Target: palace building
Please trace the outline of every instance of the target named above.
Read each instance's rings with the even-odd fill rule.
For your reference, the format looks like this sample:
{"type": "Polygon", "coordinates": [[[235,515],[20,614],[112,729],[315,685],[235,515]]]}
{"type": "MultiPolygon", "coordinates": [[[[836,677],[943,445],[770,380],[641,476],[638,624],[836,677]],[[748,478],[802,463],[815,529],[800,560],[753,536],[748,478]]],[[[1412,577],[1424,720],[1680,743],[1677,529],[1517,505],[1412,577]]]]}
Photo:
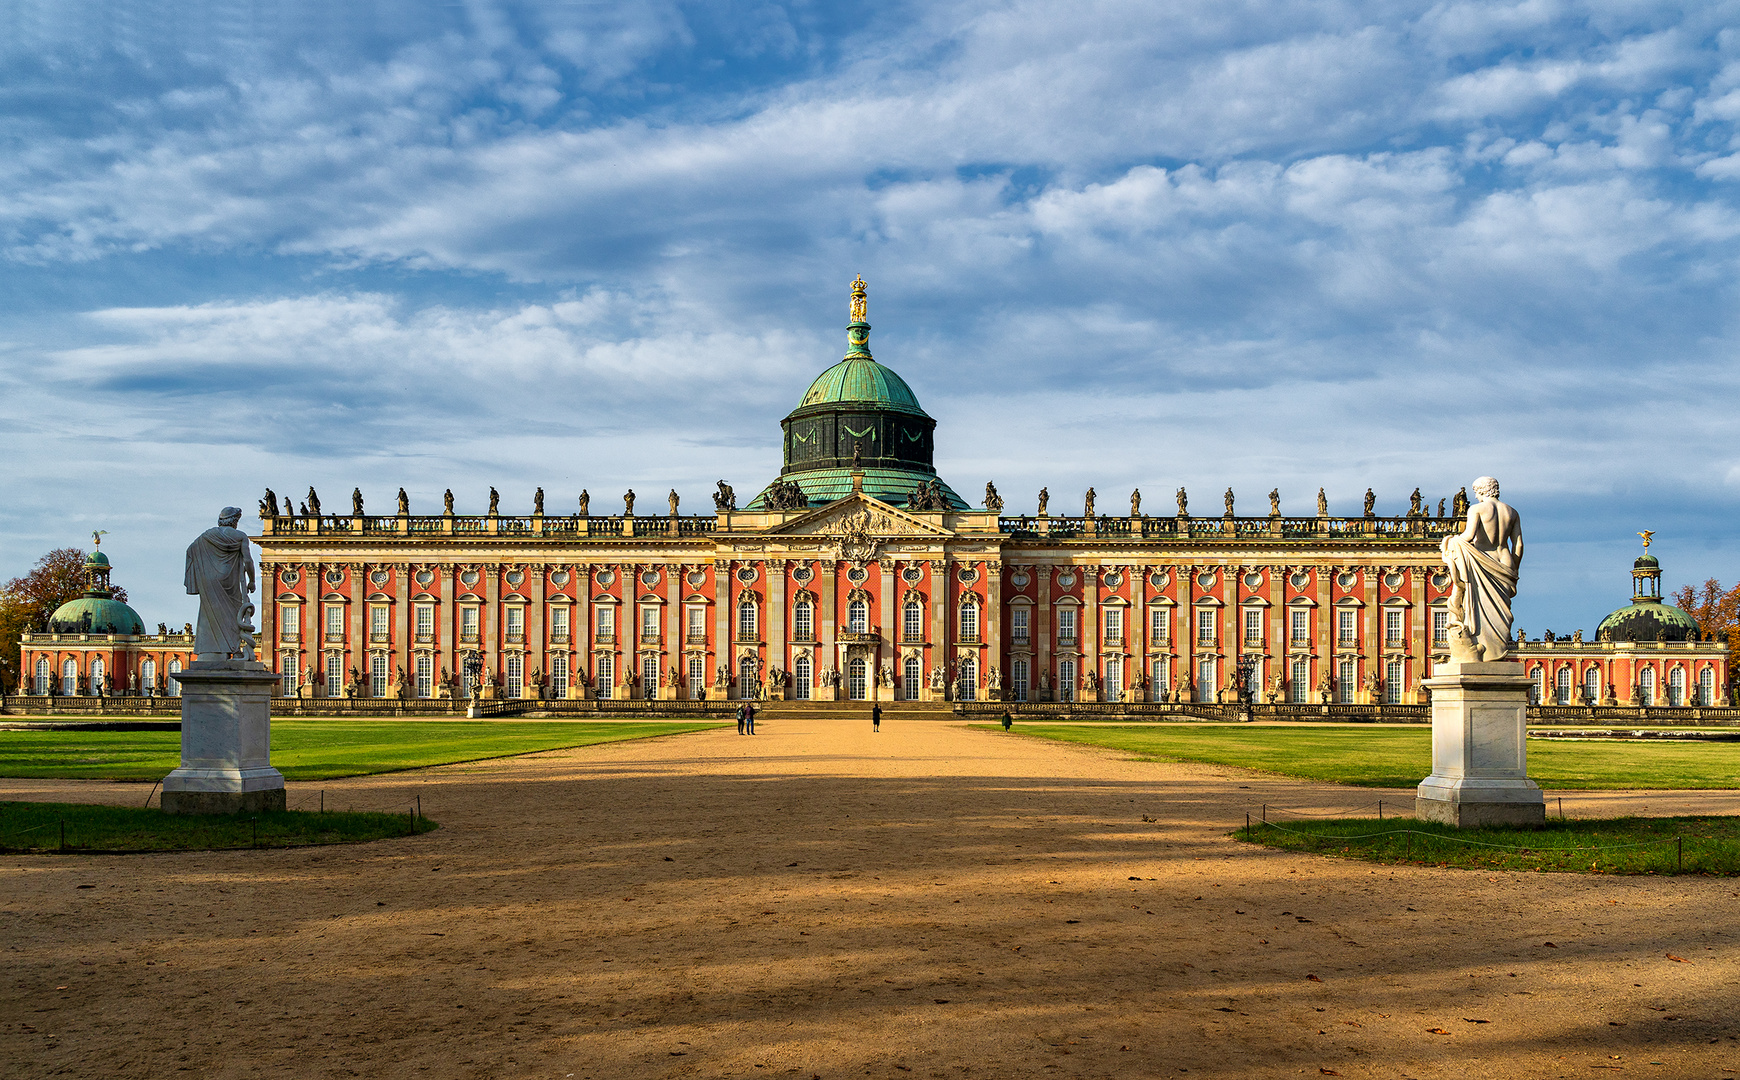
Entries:
{"type": "Polygon", "coordinates": [[[194,658],[192,626],[173,632],[160,623],[155,634],[148,634],[141,618],[128,604],[116,599],[110,584],[111,562],[100,549],[100,541],[85,562],[85,592],[57,608],[42,631],[22,634],[19,695],[76,697],[179,696],[179,683],[173,676],[194,658]]]}
{"type": "Polygon", "coordinates": [[[1316,515],[1284,516],[1272,491],[1266,515],[1236,516],[1230,489],[1220,515],[1194,516],[1180,488],[1175,513],[1144,513],[1138,492],[1115,515],[1098,508],[1091,488],[1080,505],[1055,513],[1042,490],[1035,513],[1011,514],[988,482],[981,505],[970,505],[934,470],[935,422],[900,375],[871,356],[863,281],[854,281],[845,358],[819,374],[782,423],[784,463],[777,478],[742,507],[722,481],[709,515],[680,515],[675,491],[666,514],[636,512],[631,490],[620,514],[592,515],[587,494],[575,514],[545,513],[541,488],[531,514],[500,513],[493,493],[487,515],[454,514],[413,515],[401,490],[397,514],[366,515],[356,491],[350,515],[322,513],[314,491],[301,512],[269,491],[261,506],[262,650],[281,673],[286,694],[432,699],[470,694],[467,659],[478,665],[481,697],[720,699],[1112,701],[1227,700],[1244,669],[1257,702],[1420,702],[1420,678],[1447,653],[1444,637],[1449,582],[1439,563],[1438,540],[1461,520],[1422,508],[1417,490],[1405,516],[1376,517],[1369,492],[1364,517],[1330,517],[1320,492],[1316,515]]]}

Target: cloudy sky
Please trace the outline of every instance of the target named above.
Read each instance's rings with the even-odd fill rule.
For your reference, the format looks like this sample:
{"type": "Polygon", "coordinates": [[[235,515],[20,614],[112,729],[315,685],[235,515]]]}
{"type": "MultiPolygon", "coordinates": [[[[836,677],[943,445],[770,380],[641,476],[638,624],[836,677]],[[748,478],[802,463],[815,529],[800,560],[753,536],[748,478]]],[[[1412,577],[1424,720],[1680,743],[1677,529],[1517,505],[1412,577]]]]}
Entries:
{"type": "Polygon", "coordinates": [[[1114,507],[1137,485],[1162,510],[1180,484],[1210,508],[1229,485],[1249,513],[1278,485],[1286,512],[1309,513],[1320,485],[1337,513],[1355,513],[1368,485],[1389,514],[1419,485],[1433,502],[1488,472],[1528,523],[1521,626],[1587,629],[1626,597],[1637,529],[1656,529],[1670,585],[1740,574],[1740,442],[1735,431],[1736,266],[1740,238],[1740,4],[1081,0],[1071,3],[387,3],[11,0],[0,13],[0,575],[100,529],[146,621],[187,621],[179,551],[225,502],[252,509],[264,486],[345,506],[352,485],[383,510],[400,484],[423,511],[452,486],[461,512],[481,512],[492,483],[512,512],[541,484],[557,512],[586,487],[606,513],[629,485],[656,502],[672,486],[698,511],[719,477],[750,493],[778,471],[778,420],[843,349],[849,280],[869,280],[873,352],[905,376],[938,422],[938,470],[965,495],[994,479],[1014,510],[1029,510],[1041,484],[1066,511],[1090,483],[1114,507]]]}

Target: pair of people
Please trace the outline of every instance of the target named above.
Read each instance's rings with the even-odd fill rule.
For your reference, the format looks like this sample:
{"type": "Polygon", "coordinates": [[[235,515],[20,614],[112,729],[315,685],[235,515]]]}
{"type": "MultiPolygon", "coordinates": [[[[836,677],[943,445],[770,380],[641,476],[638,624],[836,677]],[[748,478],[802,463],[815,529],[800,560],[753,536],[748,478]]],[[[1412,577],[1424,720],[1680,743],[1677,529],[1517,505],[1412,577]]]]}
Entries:
{"type": "Polygon", "coordinates": [[[755,735],[755,709],[751,703],[745,702],[739,706],[736,716],[737,718],[738,734],[755,735]]]}

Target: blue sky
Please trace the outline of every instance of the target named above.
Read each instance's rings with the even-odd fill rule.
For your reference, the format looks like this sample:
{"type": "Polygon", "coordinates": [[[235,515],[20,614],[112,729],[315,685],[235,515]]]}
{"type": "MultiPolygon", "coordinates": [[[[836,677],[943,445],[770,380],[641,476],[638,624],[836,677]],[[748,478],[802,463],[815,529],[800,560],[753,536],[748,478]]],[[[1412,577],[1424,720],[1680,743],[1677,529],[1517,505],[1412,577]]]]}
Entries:
{"type": "Polygon", "coordinates": [[[1669,585],[1739,574],[1740,442],[1735,435],[1736,260],[1740,247],[1740,12],[1735,4],[1263,2],[893,3],[128,3],[14,0],[0,11],[0,574],[100,529],[146,621],[187,621],[179,551],[220,505],[316,486],[333,507],[358,485],[375,509],[402,484],[422,511],[452,486],[461,511],[481,512],[492,484],[511,512],[544,486],[553,512],[589,488],[595,512],[675,487],[697,511],[717,478],[753,492],[778,471],[778,420],[843,349],[849,280],[869,280],[873,351],[905,376],[938,422],[938,469],[963,494],[994,480],[1016,511],[1044,484],[1064,510],[1092,483],[1107,506],[1140,485],[1151,508],[1182,484],[1205,506],[1230,485],[1253,513],[1278,486],[1287,512],[1309,513],[1319,485],[1344,514],[1373,486],[1380,512],[1399,513],[1416,485],[1434,502],[1484,472],[1499,476],[1528,529],[1519,625],[1585,630],[1626,597],[1637,529],[1656,529],[1669,585]]]}

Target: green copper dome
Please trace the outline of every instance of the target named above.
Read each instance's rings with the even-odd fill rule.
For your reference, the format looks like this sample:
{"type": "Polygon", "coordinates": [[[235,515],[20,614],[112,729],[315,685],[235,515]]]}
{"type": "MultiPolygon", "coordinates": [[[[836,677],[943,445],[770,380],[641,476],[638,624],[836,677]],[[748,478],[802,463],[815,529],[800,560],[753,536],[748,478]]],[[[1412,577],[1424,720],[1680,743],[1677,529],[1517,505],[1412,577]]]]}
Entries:
{"type": "Polygon", "coordinates": [[[799,404],[798,409],[833,404],[860,404],[908,413],[918,416],[926,416],[911,389],[896,372],[866,356],[850,356],[826,370],[814,380],[799,404]]]}
{"type": "Polygon", "coordinates": [[[1652,600],[1639,600],[1611,613],[1602,620],[1597,630],[1597,640],[1648,642],[1660,640],[1682,642],[1692,639],[1699,631],[1698,625],[1691,615],[1679,607],[1652,600]]]}
{"type": "Polygon", "coordinates": [[[129,605],[107,596],[87,594],[61,605],[50,619],[50,633],[79,633],[125,635],[142,635],[146,631],[141,619],[129,605]]]}

